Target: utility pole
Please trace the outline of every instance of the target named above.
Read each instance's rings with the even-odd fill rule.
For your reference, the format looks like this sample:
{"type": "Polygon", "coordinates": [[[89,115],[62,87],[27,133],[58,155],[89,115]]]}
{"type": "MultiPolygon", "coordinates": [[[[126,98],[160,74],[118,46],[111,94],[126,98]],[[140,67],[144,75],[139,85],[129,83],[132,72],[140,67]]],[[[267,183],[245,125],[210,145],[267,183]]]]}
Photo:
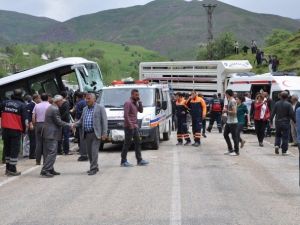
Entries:
{"type": "Polygon", "coordinates": [[[208,58],[211,59],[212,59],[212,52],[211,47],[210,45],[213,40],[213,13],[215,9],[217,6],[217,4],[205,4],[201,5],[203,6],[207,13],[208,25],[208,44],[207,42],[208,50],[208,58]]]}

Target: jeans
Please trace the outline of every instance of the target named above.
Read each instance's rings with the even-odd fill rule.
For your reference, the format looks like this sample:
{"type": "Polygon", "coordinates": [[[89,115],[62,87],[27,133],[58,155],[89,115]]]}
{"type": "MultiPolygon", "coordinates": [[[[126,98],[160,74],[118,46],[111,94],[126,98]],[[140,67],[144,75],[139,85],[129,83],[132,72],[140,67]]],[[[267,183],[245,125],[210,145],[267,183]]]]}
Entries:
{"type": "Polygon", "coordinates": [[[284,122],[276,122],[276,126],[275,141],[275,146],[281,147],[283,153],[285,153],[288,149],[288,145],[290,129],[290,122],[288,121],[284,122]]]}
{"type": "Polygon", "coordinates": [[[259,143],[263,143],[265,135],[265,131],[267,122],[263,120],[256,120],[254,121],[255,125],[255,130],[258,140],[259,143]]]}
{"type": "Polygon", "coordinates": [[[239,154],[239,140],[237,134],[237,129],[238,125],[237,123],[233,124],[228,124],[228,122],[225,126],[224,130],[224,134],[223,134],[227,144],[229,152],[233,152],[233,151],[239,154]],[[230,132],[232,137],[234,145],[234,151],[233,149],[231,141],[229,137],[230,132]]]}
{"type": "Polygon", "coordinates": [[[70,132],[70,128],[68,127],[63,127],[62,132],[63,130],[63,140],[58,142],[58,153],[61,153],[62,152],[61,147],[63,144],[63,152],[66,154],[70,153],[69,152],[69,144],[70,132]]]}
{"type": "Polygon", "coordinates": [[[138,128],[133,129],[125,128],[124,127],[125,137],[124,144],[122,149],[121,158],[121,162],[123,163],[127,161],[127,154],[132,143],[132,139],[134,141],[135,151],[136,158],[139,163],[142,159],[141,150],[141,145],[139,132],[138,128]]]}

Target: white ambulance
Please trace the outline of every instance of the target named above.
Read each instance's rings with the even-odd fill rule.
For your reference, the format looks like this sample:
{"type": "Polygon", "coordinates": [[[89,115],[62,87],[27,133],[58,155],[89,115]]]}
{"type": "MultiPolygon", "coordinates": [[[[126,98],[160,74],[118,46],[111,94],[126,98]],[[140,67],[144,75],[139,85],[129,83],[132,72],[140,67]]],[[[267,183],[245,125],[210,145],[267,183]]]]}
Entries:
{"type": "Polygon", "coordinates": [[[142,103],[144,108],[143,113],[138,113],[138,122],[140,135],[142,143],[146,144],[150,144],[152,149],[156,150],[159,148],[160,140],[169,140],[171,134],[172,124],[172,104],[168,84],[152,84],[147,81],[114,81],[111,86],[103,88],[100,100],[100,104],[105,107],[108,119],[109,139],[111,143],[121,143],[125,140],[124,129],[124,103],[130,98],[132,89],[138,89],[142,103]]]}
{"type": "Polygon", "coordinates": [[[278,94],[283,91],[288,91],[291,95],[295,94],[300,97],[300,77],[298,77],[296,73],[290,73],[278,72],[276,73],[268,73],[260,75],[248,74],[236,74],[231,77],[228,84],[227,89],[231,89],[235,92],[240,93],[244,93],[248,92],[251,94],[251,98],[254,100],[256,93],[264,91],[269,93],[272,100],[277,102],[278,98],[278,94]]]}

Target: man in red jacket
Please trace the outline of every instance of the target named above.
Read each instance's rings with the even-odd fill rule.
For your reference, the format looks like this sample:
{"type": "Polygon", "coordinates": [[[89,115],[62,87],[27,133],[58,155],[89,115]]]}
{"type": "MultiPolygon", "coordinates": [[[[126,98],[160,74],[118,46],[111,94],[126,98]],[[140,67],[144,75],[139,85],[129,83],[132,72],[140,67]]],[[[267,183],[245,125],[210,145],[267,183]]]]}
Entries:
{"type": "Polygon", "coordinates": [[[2,136],[4,147],[6,166],[6,170],[5,174],[8,176],[19,176],[22,172],[18,172],[16,167],[18,159],[18,156],[21,145],[21,141],[22,133],[24,133],[28,125],[28,120],[26,104],[22,101],[22,90],[16,89],[13,94],[11,100],[4,101],[1,107],[1,118],[2,136]]]}

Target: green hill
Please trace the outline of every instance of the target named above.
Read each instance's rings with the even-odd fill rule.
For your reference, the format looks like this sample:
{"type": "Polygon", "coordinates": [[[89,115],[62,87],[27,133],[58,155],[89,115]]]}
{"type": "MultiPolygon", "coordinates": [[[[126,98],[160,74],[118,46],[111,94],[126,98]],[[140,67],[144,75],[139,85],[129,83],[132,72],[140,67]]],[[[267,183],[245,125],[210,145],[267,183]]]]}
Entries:
{"type": "MultiPolygon", "coordinates": [[[[44,18],[30,16],[22,14],[4,11],[0,11],[0,37],[12,42],[29,42],[33,43],[49,41],[50,42],[62,42],[75,41],[87,39],[92,40],[102,40],[110,42],[139,45],[149,49],[157,51],[169,58],[188,60],[195,59],[197,54],[197,47],[202,43],[206,43],[207,35],[207,22],[206,13],[202,6],[203,1],[165,0],[155,0],[143,6],[138,6],[104,11],[88,15],[77,17],[63,23],[44,18]]],[[[299,28],[300,22],[296,20],[273,15],[260,14],[247,11],[218,1],[218,6],[214,14],[214,33],[216,37],[223,32],[232,32],[241,43],[249,43],[253,38],[262,47],[265,36],[271,33],[273,29],[282,29],[295,32],[299,28]]]]}
{"type": "MultiPolygon", "coordinates": [[[[83,39],[87,38],[92,39],[99,39],[113,42],[135,44],[143,46],[149,49],[158,51],[162,54],[175,59],[195,59],[197,46],[201,43],[206,43],[207,37],[207,22],[206,13],[202,6],[203,1],[193,1],[189,2],[182,0],[156,0],[144,6],[138,6],[122,9],[115,9],[78,17],[70,20],[64,23],[68,28],[72,29],[78,38],[83,39]]],[[[218,6],[214,14],[214,30],[215,36],[223,32],[230,31],[242,42],[250,43],[252,39],[256,40],[259,45],[262,45],[265,37],[277,28],[292,31],[296,31],[300,25],[299,21],[278,16],[254,13],[220,2],[218,2],[218,6]]]]}
{"type": "MultiPolygon", "coordinates": [[[[300,76],[300,31],[296,33],[292,36],[292,37],[277,44],[263,49],[266,58],[270,55],[277,55],[278,58],[280,62],[279,69],[281,71],[294,71],[298,73],[300,76]]],[[[257,67],[254,63],[255,59],[255,55],[250,54],[244,55],[246,54],[238,54],[240,55],[236,55],[228,57],[228,59],[246,59],[250,61],[250,62],[254,67],[253,71],[259,74],[265,73],[268,72],[268,68],[266,64],[260,67],[257,67]]]]}
{"type": "MultiPolygon", "coordinates": [[[[11,47],[10,53],[9,64],[15,63],[18,70],[23,70],[47,63],[39,57],[44,52],[54,59],[58,57],[83,57],[98,62],[101,68],[105,81],[109,82],[113,80],[131,76],[131,77],[138,78],[139,63],[142,61],[149,61],[166,60],[157,53],[138,46],[133,46],[97,41],[82,41],[75,43],[46,43],[38,45],[19,45],[11,47]],[[22,52],[28,52],[30,56],[24,56],[22,52]]],[[[4,76],[4,73],[13,72],[11,71],[5,71],[3,67],[1,70],[1,60],[0,62],[0,75],[4,76]]],[[[6,54],[5,49],[1,51],[6,54]]]]}
{"type": "Polygon", "coordinates": [[[54,26],[59,24],[59,22],[48,18],[40,17],[33,16],[15,12],[9,11],[0,10],[0,37],[7,40],[12,43],[19,42],[19,43],[30,42],[36,37],[36,35],[46,31],[49,27],[54,26]]]}

